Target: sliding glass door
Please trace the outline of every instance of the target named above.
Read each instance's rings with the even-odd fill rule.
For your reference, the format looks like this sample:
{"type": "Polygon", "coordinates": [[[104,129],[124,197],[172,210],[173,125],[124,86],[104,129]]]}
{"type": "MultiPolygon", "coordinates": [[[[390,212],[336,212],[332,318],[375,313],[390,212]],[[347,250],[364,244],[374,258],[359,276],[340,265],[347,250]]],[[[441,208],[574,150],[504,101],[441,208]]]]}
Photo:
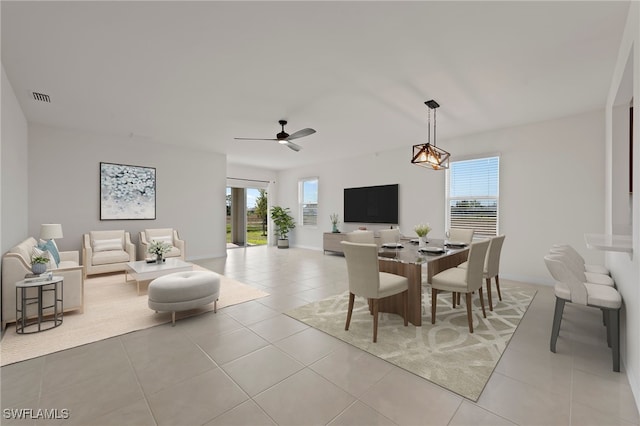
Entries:
{"type": "Polygon", "coordinates": [[[231,248],[261,245],[266,245],[268,240],[267,233],[267,193],[265,189],[255,188],[249,188],[227,187],[226,203],[227,217],[226,223],[227,247],[231,248]]]}

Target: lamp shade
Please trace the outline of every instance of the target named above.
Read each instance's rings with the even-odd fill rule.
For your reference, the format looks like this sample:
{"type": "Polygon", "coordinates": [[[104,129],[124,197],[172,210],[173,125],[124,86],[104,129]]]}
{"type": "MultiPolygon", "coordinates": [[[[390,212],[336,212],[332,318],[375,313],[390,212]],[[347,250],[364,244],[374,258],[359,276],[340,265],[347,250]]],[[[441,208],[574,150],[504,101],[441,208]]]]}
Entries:
{"type": "Polygon", "coordinates": [[[41,224],[40,238],[44,240],[48,240],[56,238],[63,238],[63,234],[61,224],[41,224]]]}

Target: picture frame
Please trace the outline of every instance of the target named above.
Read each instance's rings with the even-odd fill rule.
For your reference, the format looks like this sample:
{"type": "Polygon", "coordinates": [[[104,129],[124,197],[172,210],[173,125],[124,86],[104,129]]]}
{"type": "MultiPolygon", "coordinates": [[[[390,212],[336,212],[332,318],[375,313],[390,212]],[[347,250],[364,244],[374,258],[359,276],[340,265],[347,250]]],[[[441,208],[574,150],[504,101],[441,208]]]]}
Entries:
{"type": "Polygon", "coordinates": [[[139,166],[105,162],[100,162],[100,220],[156,220],[156,169],[152,167],[139,166]]]}

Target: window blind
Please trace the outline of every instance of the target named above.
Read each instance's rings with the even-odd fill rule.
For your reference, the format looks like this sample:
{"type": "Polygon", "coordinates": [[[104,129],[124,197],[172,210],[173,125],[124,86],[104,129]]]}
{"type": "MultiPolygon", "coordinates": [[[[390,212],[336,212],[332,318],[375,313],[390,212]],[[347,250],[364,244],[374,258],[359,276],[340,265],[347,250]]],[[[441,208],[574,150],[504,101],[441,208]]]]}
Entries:
{"type": "Polygon", "coordinates": [[[499,157],[495,156],[468,160],[451,162],[447,175],[447,222],[448,228],[455,228],[474,229],[477,236],[494,236],[498,234],[499,181],[499,157]]]}

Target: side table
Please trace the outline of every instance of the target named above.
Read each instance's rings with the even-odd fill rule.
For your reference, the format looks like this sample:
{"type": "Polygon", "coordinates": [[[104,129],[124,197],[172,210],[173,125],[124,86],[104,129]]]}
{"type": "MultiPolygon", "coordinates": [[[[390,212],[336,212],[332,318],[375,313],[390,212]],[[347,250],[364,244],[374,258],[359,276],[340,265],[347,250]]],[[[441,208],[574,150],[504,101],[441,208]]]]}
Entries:
{"type": "Polygon", "coordinates": [[[35,333],[48,330],[57,327],[63,323],[63,277],[59,276],[54,276],[49,279],[41,281],[29,281],[23,280],[16,283],[16,333],[21,334],[26,334],[35,333]],[[37,318],[29,319],[27,310],[30,305],[36,305],[37,313],[37,318]],[[48,297],[50,304],[45,304],[45,297],[51,293],[52,297],[48,297]],[[27,331],[30,328],[36,328],[35,330],[27,331]]]}

